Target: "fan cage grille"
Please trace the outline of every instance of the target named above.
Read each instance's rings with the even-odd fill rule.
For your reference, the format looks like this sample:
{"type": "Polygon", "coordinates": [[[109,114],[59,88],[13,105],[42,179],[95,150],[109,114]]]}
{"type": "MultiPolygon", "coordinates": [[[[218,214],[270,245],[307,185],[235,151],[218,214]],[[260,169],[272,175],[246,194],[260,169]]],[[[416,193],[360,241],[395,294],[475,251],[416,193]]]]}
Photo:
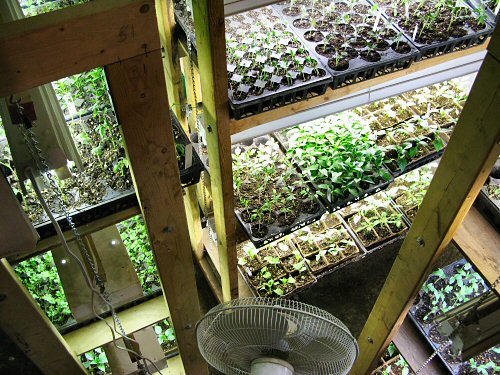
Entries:
{"type": "Polygon", "coordinates": [[[342,375],[347,373],[356,359],[359,350],[355,339],[344,324],[331,314],[316,307],[293,300],[258,297],[238,299],[223,303],[211,309],[197,325],[198,345],[203,356],[213,367],[225,374],[250,374],[251,361],[261,357],[275,357],[285,360],[294,367],[294,374],[342,375]]]}

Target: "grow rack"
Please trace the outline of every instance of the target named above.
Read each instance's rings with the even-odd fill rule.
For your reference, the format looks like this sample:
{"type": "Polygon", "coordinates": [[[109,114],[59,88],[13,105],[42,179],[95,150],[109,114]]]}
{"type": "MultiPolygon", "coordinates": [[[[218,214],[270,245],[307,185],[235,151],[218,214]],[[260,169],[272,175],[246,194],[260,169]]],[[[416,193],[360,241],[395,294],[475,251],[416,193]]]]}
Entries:
{"type": "MultiPolygon", "coordinates": [[[[36,42],[26,38],[11,25],[3,26],[7,62],[2,67],[6,74],[1,77],[2,96],[69,75],[94,66],[106,66],[118,115],[122,124],[139,196],[142,202],[149,202],[144,213],[151,237],[161,240],[153,243],[163,287],[170,304],[177,306],[171,312],[173,323],[177,328],[185,368],[188,373],[206,373],[204,362],[188,343],[193,341],[192,332],[184,329],[197,319],[196,287],[191,266],[190,243],[182,209],[180,181],[168,177],[149,161],[155,159],[175,167],[174,152],[163,153],[145,145],[154,144],[160,138],[166,139],[172,151],[172,137],[162,124],[168,121],[168,112],[165,108],[166,93],[158,76],[164,74],[156,26],[155,3],[146,0],[126,1],[116,0],[108,3],[95,2],[31,20],[18,21],[26,26],[27,34],[36,35],[36,42]],[[52,34],[62,33],[78,35],[75,41],[88,34],[88,30],[102,30],[102,37],[68,50],[63,62],[52,52],[59,49],[63,41],[52,34]],[[112,36],[119,33],[124,25],[134,25],[134,39],[126,37],[124,43],[116,44],[112,36]],[[147,82],[147,92],[138,92],[134,84],[137,79],[147,82]],[[164,255],[173,248],[176,255],[169,259],[164,255]],[[151,186],[155,176],[161,176],[157,186],[151,186]],[[172,210],[159,210],[166,201],[172,210]],[[173,288],[180,283],[184,286],[181,293],[173,288]],[[174,233],[165,229],[165,223],[176,229],[174,233]],[[142,132],[136,130],[136,123],[143,124],[142,132]],[[33,65],[34,61],[41,62],[44,69],[33,65]],[[17,75],[15,82],[8,78],[17,75]],[[22,73],[15,74],[14,67],[22,73]],[[57,65],[57,70],[47,69],[57,65]],[[161,200],[158,193],[164,193],[161,200]],[[120,61],[115,58],[119,53],[120,61]]],[[[204,38],[197,52],[202,88],[209,157],[213,190],[215,221],[220,242],[218,247],[220,278],[212,276],[213,286],[219,289],[219,295],[226,300],[238,294],[235,246],[236,242],[232,196],[231,165],[229,155],[231,135],[244,136],[241,132],[296,113],[303,117],[308,109],[327,103],[312,117],[317,117],[340,97],[343,105],[350,99],[345,95],[357,93],[356,99],[369,101],[388,94],[376,86],[383,83],[393,89],[406,84],[405,91],[412,88],[403,78],[407,72],[397,72],[333,91],[329,89],[322,95],[296,105],[280,108],[242,120],[230,120],[227,105],[227,92],[225,64],[212,64],[213,61],[224,61],[223,6],[219,3],[197,2],[193,13],[199,39],[204,38]]],[[[84,371],[61,339],[38,313],[31,300],[18,292],[20,286],[10,276],[6,262],[2,261],[2,282],[16,297],[16,307],[8,300],[1,306],[33,323],[32,331],[44,338],[43,343],[32,336],[26,337],[14,319],[9,319],[10,329],[7,334],[17,333],[34,347],[42,346],[54,355],[39,356],[35,353],[30,356],[40,367],[50,371],[52,365],[74,370],[75,375],[84,371]],[[46,358],[53,358],[48,364],[46,358]]],[[[484,146],[496,143],[497,128],[485,129],[485,136],[479,141],[472,136],[476,130],[469,111],[465,111],[461,130],[450,143],[449,158],[443,158],[443,164],[464,181],[483,181],[480,170],[492,163],[487,155],[498,151],[484,146]],[[468,173],[453,169],[450,156],[460,154],[460,149],[470,146],[479,151],[471,158],[468,173]]],[[[413,64],[410,70],[418,77],[424,69],[434,70],[431,80],[442,80],[445,72],[457,73],[441,64],[449,62],[469,69],[483,59],[474,54],[487,48],[483,45],[469,50],[452,53],[413,64]]],[[[164,2],[159,5],[160,33],[167,57],[177,55],[176,39],[172,32],[173,11],[164,2]]],[[[375,332],[375,345],[368,346],[354,371],[365,372],[391,332],[377,324],[375,314],[367,323],[375,332]]],[[[170,102],[174,111],[181,119],[181,91],[175,88],[182,81],[178,61],[167,58],[167,80],[170,102]]],[[[202,265],[206,254],[200,249],[196,226],[198,210],[196,204],[187,204],[187,215],[196,257],[202,265]]],[[[468,253],[480,270],[488,274],[487,280],[492,281],[496,266],[482,262],[475,244],[469,244],[468,253]]],[[[458,209],[445,221],[450,222],[457,216],[461,220],[465,211],[461,204],[470,189],[453,192],[453,203],[458,209]]],[[[413,239],[432,208],[432,199],[422,205],[421,219],[417,219],[409,235],[413,239]]],[[[480,79],[472,97],[479,95],[494,97],[494,89],[487,79],[480,79]]],[[[416,285],[425,273],[426,263],[422,260],[405,278],[416,285]]],[[[443,238],[437,236],[426,240],[425,254],[432,256],[443,238]]],[[[412,296],[410,290],[402,290],[400,299],[391,301],[393,306],[402,305],[412,296]]],[[[395,309],[388,323],[392,327],[401,316],[395,309]]],[[[197,203],[192,188],[185,199],[189,203],[197,203]]],[[[492,44],[489,49],[491,55],[498,57],[498,45],[492,44]]],[[[495,61],[489,56],[485,64],[495,69],[495,61]]],[[[366,346],[367,334],[363,332],[360,345],[366,346]]],[[[469,105],[480,107],[476,97],[469,105]]],[[[436,196],[438,190],[430,188],[429,195],[436,196]]],[[[192,103],[195,97],[188,91],[188,100],[192,103]]],[[[446,180],[446,176],[438,174],[437,181],[446,180]]],[[[266,133],[277,129],[266,125],[266,133]]],[[[286,118],[289,125],[298,119],[286,118]]],[[[486,108],[477,116],[487,116],[486,108]]],[[[201,267],[210,279],[209,269],[201,267]]],[[[402,255],[410,257],[403,246],[402,255]]],[[[184,72],[190,69],[189,64],[184,64],[184,72]]],[[[382,301],[387,292],[385,288],[381,295],[382,301]]],[[[426,85],[418,80],[412,84],[426,85]]],[[[471,195],[478,193],[474,186],[471,195]]]]}

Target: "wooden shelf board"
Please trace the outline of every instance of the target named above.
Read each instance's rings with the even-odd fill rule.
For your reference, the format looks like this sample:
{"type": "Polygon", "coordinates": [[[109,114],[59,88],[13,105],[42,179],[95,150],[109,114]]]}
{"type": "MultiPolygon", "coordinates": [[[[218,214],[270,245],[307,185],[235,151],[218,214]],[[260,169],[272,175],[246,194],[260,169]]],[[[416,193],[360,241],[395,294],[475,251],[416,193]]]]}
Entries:
{"type": "Polygon", "coordinates": [[[325,94],[301,101],[248,117],[239,120],[231,119],[230,124],[231,135],[292,115],[309,110],[313,108],[333,102],[345,96],[351,95],[374,86],[383,84],[402,77],[469,55],[486,50],[489,40],[481,45],[460,51],[450,53],[413,63],[409,68],[361,82],[336,89],[328,88],[325,94]]]}
{"type": "MultiPolygon", "coordinates": [[[[415,373],[433,352],[432,348],[418,330],[412,323],[408,315],[394,337],[393,341],[399,351],[406,360],[415,373]]],[[[433,375],[448,374],[448,372],[444,365],[441,363],[440,359],[436,357],[431,361],[427,367],[420,372],[421,375],[433,375]]]]}
{"type": "MultiPolygon", "coordinates": [[[[169,310],[163,296],[160,296],[118,313],[119,318],[121,321],[124,329],[127,334],[135,332],[165,319],[170,316],[169,310]]],[[[112,342],[113,338],[110,330],[103,321],[98,321],[71,332],[63,336],[67,343],[75,353],[79,355],[100,346],[112,342]]],[[[104,320],[113,327],[113,318],[109,317],[104,320]]]]}
{"type": "MultiPolygon", "coordinates": [[[[500,235],[481,214],[475,207],[472,207],[455,234],[453,242],[464,254],[475,267],[478,272],[491,284],[500,276],[500,235]]],[[[500,285],[497,285],[496,292],[500,294],[500,285]]]]}

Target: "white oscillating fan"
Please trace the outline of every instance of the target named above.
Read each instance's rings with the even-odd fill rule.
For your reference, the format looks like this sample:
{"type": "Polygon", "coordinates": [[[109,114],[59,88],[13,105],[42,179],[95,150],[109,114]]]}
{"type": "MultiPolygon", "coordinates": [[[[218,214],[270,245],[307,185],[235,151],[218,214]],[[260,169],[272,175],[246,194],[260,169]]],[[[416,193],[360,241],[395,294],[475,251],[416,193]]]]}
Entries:
{"type": "Polygon", "coordinates": [[[227,375],[237,374],[264,375],[339,375],[348,374],[358,354],[357,342],[348,329],[341,321],[329,313],[310,305],[291,300],[256,297],[237,299],[214,307],[197,323],[197,338],[200,351],[207,362],[219,371],[227,375]]]}

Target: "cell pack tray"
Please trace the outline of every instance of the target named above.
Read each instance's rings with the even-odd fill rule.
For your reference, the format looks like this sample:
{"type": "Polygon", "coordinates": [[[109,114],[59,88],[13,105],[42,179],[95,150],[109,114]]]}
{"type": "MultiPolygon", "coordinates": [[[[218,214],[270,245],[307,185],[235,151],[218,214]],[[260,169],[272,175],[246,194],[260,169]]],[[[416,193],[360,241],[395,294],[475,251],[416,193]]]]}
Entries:
{"type": "MultiPolygon", "coordinates": [[[[415,18],[412,13],[415,6],[421,7],[423,14],[429,14],[435,8],[437,1],[433,0],[424,3],[414,2],[410,2],[408,10],[399,2],[396,8],[392,8],[393,0],[368,0],[373,4],[378,4],[383,11],[384,15],[396,28],[401,33],[408,39],[418,48],[419,52],[417,60],[425,59],[444,54],[469,48],[484,43],[489,36],[493,33],[493,28],[486,20],[483,28],[477,25],[477,18],[473,10],[465,1],[461,2],[462,12],[459,16],[460,20],[450,31],[446,29],[426,31],[422,32],[422,27],[419,27],[421,21],[415,18]],[[393,16],[395,11],[397,16],[393,16]]],[[[438,25],[444,25],[449,17],[447,8],[438,15],[443,21],[435,23],[438,25]]]]}
{"type": "Polygon", "coordinates": [[[287,23],[302,39],[308,48],[315,52],[315,56],[323,65],[333,77],[333,88],[337,88],[345,85],[352,84],[396,71],[408,68],[418,55],[418,50],[383,17],[377,17],[371,9],[371,5],[365,0],[346,2],[345,1],[320,2],[290,1],[273,5],[287,23]]]}
{"type": "MultiPolygon", "coordinates": [[[[230,106],[234,118],[238,119],[315,96],[324,94],[333,78],[313,56],[314,55],[281,19],[272,7],[268,6],[231,16],[226,18],[226,48],[230,106]]],[[[196,48],[196,40],[193,34],[193,25],[190,12],[187,11],[180,1],[175,8],[176,19],[187,36],[187,40],[196,48]]]]}
{"type": "Polygon", "coordinates": [[[267,136],[262,136],[245,143],[233,145],[233,172],[235,188],[235,215],[250,239],[256,247],[261,247],[320,219],[325,212],[325,209],[309,189],[307,185],[296,172],[292,165],[287,161],[274,138],[267,136]]]}

